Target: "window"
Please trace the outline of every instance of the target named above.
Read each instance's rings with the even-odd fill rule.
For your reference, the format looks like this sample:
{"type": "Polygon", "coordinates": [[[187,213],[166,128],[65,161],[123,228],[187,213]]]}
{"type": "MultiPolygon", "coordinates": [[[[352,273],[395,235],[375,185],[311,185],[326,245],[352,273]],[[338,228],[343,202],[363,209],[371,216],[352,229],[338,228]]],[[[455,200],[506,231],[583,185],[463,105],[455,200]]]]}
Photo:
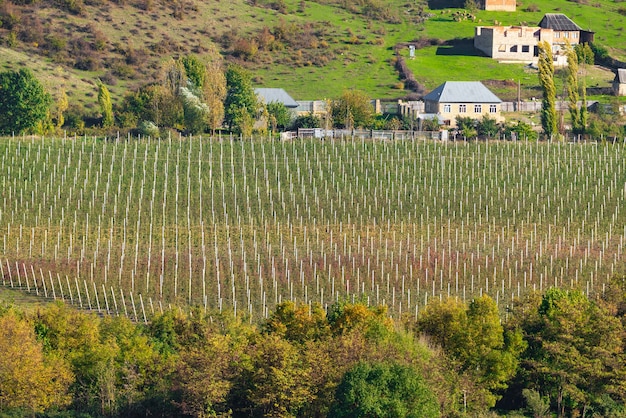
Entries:
{"type": "Polygon", "coordinates": [[[502,44],[498,46],[498,52],[506,52],[506,45],[502,44]]]}
{"type": "Polygon", "coordinates": [[[573,32],[572,34],[572,38],[578,38],[578,34],[579,36],[578,32],[573,32]]]}
{"type": "Polygon", "coordinates": [[[451,105],[449,104],[444,104],[443,108],[443,112],[446,113],[450,113],[451,111],[451,105]]]}
{"type": "Polygon", "coordinates": [[[525,53],[529,53],[530,49],[529,45],[523,45],[522,48],[522,52],[525,53]]]}
{"type": "Polygon", "coordinates": [[[480,104],[476,104],[475,106],[474,104],[474,112],[477,113],[482,113],[482,106],[480,104]]]}
{"type": "Polygon", "coordinates": [[[518,50],[518,49],[517,45],[513,45],[512,47],[511,45],[509,52],[517,52],[518,50]]]}
{"type": "Polygon", "coordinates": [[[561,37],[561,33],[559,32],[554,32],[554,38],[559,38],[561,37]]]}
{"type": "Polygon", "coordinates": [[[465,104],[461,104],[460,106],[459,104],[459,113],[466,113],[467,109],[466,111],[466,106],[465,104]]]}
{"type": "Polygon", "coordinates": [[[564,38],[569,38],[569,32],[564,32],[563,35],[564,38]]]}
{"type": "Polygon", "coordinates": [[[495,104],[491,104],[489,108],[489,112],[492,113],[497,113],[497,106],[495,104]]]}

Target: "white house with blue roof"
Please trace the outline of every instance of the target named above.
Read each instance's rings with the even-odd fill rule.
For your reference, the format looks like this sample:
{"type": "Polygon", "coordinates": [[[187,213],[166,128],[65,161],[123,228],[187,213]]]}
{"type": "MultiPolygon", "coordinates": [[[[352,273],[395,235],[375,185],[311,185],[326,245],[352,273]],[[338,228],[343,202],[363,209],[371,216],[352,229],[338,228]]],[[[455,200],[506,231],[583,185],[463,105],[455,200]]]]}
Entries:
{"type": "Polygon", "coordinates": [[[456,120],[457,116],[466,117],[479,120],[486,115],[494,119],[498,122],[503,122],[504,118],[501,115],[501,100],[480,82],[474,81],[448,81],[439,86],[423,98],[425,105],[425,114],[420,115],[421,119],[437,118],[441,124],[452,128],[456,127],[456,120]]]}

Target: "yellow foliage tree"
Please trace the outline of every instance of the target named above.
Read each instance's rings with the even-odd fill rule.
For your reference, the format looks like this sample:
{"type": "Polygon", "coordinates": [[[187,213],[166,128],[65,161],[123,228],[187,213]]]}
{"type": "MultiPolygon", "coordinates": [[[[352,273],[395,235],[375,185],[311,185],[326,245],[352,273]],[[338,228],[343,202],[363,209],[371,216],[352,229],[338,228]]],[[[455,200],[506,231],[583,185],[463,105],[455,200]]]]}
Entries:
{"type": "Polygon", "coordinates": [[[69,404],[71,398],[66,391],[73,378],[66,363],[57,357],[43,355],[43,347],[37,340],[33,329],[30,324],[12,311],[0,317],[0,410],[19,409],[33,414],[40,413],[51,407],[59,407],[69,404]]]}

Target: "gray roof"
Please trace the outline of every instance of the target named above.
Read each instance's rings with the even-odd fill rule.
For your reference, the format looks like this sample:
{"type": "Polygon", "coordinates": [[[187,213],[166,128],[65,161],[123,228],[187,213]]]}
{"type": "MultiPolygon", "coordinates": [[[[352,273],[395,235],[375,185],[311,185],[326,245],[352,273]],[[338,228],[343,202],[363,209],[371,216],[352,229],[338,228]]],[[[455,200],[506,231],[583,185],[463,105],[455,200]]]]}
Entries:
{"type": "Polygon", "coordinates": [[[255,88],[256,93],[262,101],[266,104],[274,102],[280,103],[284,104],[286,108],[297,108],[299,105],[284,89],[280,88],[255,88]]]}
{"type": "Polygon", "coordinates": [[[621,68],[617,70],[617,73],[614,81],[619,83],[622,84],[626,84],[626,69],[622,68],[621,68]]]}
{"type": "Polygon", "coordinates": [[[538,25],[542,28],[552,29],[556,31],[578,31],[582,30],[580,27],[564,14],[552,13],[546,13],[538,25]]]}
{"type": "Polygon", "coordinates": [[[480,82],[473,81],[467,82],[448,81],[438,87],[424,97],[424,101],[430,101],[446,103],[501,103],[501,100],[480,82]]]}

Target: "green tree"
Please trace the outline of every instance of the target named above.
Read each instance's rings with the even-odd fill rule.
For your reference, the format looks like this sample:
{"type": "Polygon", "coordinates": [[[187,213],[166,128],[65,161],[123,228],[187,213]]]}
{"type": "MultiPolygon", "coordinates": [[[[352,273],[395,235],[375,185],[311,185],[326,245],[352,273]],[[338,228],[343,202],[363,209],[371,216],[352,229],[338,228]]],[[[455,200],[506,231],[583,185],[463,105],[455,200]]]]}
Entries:
{"type": "Polygon", "coordinates": [[[207,77],[207,68],[204,63],[202,63],[198,57],[194,55],[189,55],[181,58],[181,61],[185,71],[188,80],[197,90],[202,90],[205,84],[207,77]]]}
{"type": "Polygon", "coordinates": [[[100,109],[102,116],[102,125],[104,128],[108,128],[114,125],[113,107],[109,91],[107,87],[103,83],[99,82],[98,85],[98,101],[100,109]]]}
{"type": "Polygon", "coordinates": [[[460,132],[464,139],[471,139],[476,137],[478,133],[476,127],[478,122],[474,119],[469,117],[463,117],[459,115],[456,118],[457,130],[460,132]]]}
{"type": "Polygon", "coordinates": [[[346,373],[337,389],[335,403],[329,415],[338,418],[346,417],[381,418],[409,418],[436,417],[440,416],[438,404],[434,395],[417,370],[410,367],[392,363],[359,363],[346,373]]]}
{"type": "Polygon", "coordinates": [[[289,110],[283,103],[275,102],[271,102],[266,104],[266,108],[268,116],[268,120],[270,127],[273,131],[280,130],[284,130],[289,124],[291,120],[291,114],[289,110]]]}
{"type": "Polygon", "coordinates": [[[497,122],[495,118],[492,118],[485,114],[482,119],[478,121],[476,128],[478,135],[484,137],[491,138],[495,137],[498,133],[500,129],[497,122]]]}
{"type": "Polygon", "coordinates": [[[544,133],[549,138],[557,133],[556,95],[556,89],[554,81],[554,69],[553,56],[550,44],[544,40],[538,43],[539,54],[538,67],[539,79],[543,94],[542,104],[541,121],[544,133]]]}
{"type": "Polygon", "coordinates": [[[342,93],[341,98],[331,101],[331,113],[334,126],[347,129],[358,128],[365,128],[369,127],[372,121],[374,110],[366,93],[360,90],[347,90],[342,93]]]}
{"type": "Polygon", "coordinates": [[[586,113],[586,94],[580,110],[578,106],[578,102],[580,98],[579,91],[581,89],[578,78],[578,57],[574,49],[569,44],[566,51],[568,64],[567,69],[566,87],[569,101],[569,110],[573,133],[578,134],[584,134],[586,126],[586,116],[582,113],[586,113]]]}
{"type": "Polygon", "coordinates": [[[579,291],[568,291],[554,288],[547,291],[534,310],[522,315],[521,326],[529,346],[523,356],[523,365],[526,378],[524,385],[541,391],[555,401],[556,411],[559,416],[564,416],[568,413],[577,413],[584,417],[590,407],[607,404],[607,398],[618,403],[624,402],[626,383],[621,366],[624,362],[623,343],[623,327],[619,320],[597,304],[591,301],[579,291]]]}
{"type": "Polygon", "coordinates": [[[319,117],[315,115],[311,112],[311,113],[305,115],[301,115],[295,118],[292,125],[293,129],[306,128],[321,128],[321,121],[319,117]]]}
{"type": "Polygon", "coordinates": [[[224,106],[225,115],[224,119],[229,128],[235,132],[240,133],[245,135],[251,133],[252,127],[258,111],[258,98],[253,88],[250,75],[246,70],[239,66],[235,65],[230,65],[226,72],[226,87],[227,91],[224,106]]]}
{"type": "Polygon", "coordinates": [[[190,88],[182,87],[179,93],[182,98],[185,128],[189,133],[196,134],[203,133],[208,125],[208,120],[210,112],[209,106],[202,101],[190,88]]]}
{"type": "Polygon", "coordinates": [[[43,123],[47,117],[52,100],[50,95],[46,93],[41,83],[37,80],[29,69],[24,68],[17,71],[8,71],[0,73],[0,134],[22,133],[32,131],[39,123],[43,123]]]}

